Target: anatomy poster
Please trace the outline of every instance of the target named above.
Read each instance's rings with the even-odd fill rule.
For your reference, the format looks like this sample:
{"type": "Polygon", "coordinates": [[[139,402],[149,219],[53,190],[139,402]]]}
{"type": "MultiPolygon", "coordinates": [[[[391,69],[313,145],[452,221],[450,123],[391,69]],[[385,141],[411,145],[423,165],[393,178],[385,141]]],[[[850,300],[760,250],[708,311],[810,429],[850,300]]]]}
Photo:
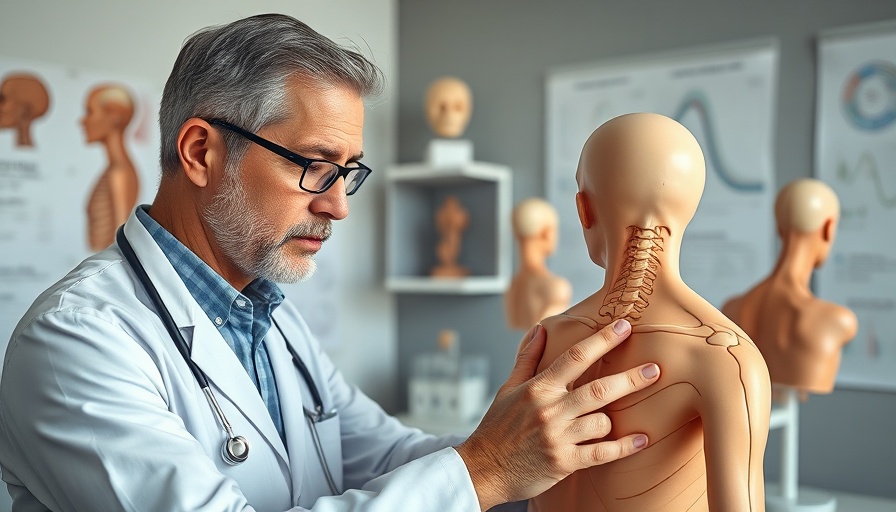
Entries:
{"type": "Polygon", "coordinates": [[[819,68],[817,102],[815,171],[818,178],[831,185],[837,193],[841,204],[841,218],[836,240],[828,261],[817,273],[817,294],[823,299],[847,306],[857,314],[859,322],[858,336],[844,348],[837,383],[865,388],[896,390],[896,333],[892,328],[896,313],[896,167],[896,22],[888,25],[865,26],[828,32],[819,39],[819,68]]]}
{"type": "Polygon", "coordinates": [[[577,189],[575,174],[579,155],[588,136],[602,123],[619,115],[635,112],[653,112],[672,117],[688,128],[700,143],[706,162],[706,186],[698,211],[684,234],[681,257],[681,274],[686,283],[717,307],[730,297],[748,289],[772,268],[774,253],[774,220],[773,121],[778,55],[777,45],[771,41],[759,41],[606,62],[552,73],[547,79],[546,180],[547,199],[558,209],[561,221],[559,247],[550,265],[574,284],[574,300],[579,301],[603,286],[603,271],[589,260],[573,200],[577,189]]]}
{"type": "Polygon", "coordinates": [[[111,244],[115,229],[137,202],[150,202],[158,183],[158,140],[157,129],[158,93],[139,81],[111,74],[24,60],[0,57],[0,254],[0,349],[4,350],[15,324],[42,290],[60,278],[88,255],[111,244]]]}

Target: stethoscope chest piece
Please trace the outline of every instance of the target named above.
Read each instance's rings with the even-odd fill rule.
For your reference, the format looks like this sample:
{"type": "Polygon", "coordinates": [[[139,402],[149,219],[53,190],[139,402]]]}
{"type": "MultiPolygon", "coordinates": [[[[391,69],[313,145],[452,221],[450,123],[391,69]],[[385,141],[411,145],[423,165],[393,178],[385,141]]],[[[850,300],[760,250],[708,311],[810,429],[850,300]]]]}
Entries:
{"type": "Polygon", "coordinates": [[[247,460],[249,452],[249,442],[242,436],[234,436],[229,438],[222,446],[222,457],[227,464],[234,466],[242,463],[247,460]]]}

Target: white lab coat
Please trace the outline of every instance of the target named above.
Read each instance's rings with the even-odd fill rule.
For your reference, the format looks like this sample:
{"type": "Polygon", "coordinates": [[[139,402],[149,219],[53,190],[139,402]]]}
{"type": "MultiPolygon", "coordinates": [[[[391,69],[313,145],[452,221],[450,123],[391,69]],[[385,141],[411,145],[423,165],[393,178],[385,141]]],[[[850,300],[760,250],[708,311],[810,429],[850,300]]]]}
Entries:
{"type": "Polygon", "coordinates": [[[314,339],[297,310],[286,300],[273,315],[310,371],[327,409],[336,406],[338,417],[317,424],[322,445],[340,491],[354,488],[337,497],[320,497],[330,494],[301,406],[313,403],[279,332],[273,327],[266,338],[279,393],[288,447],[287,451],[257,390],[231,349],[194,299],[141,222],[132,213],[124,232],[192,350],[192,358],[207,375],[214,393],[235,434],[247,437],[251,448],[247,462],[230,467],[220,457],[225,436],[199,386],[155,312],[152,304],[116,245],[88,259],[38,298],[14,331],[7,350],[0,388],[0,467],[17,511],[46,510],[258,511],[310,510],[319,511],[478,511],[476,494],[463,462],[451,445],[459,440],[433,437],[401,425],[353,386],[348,385],[314,339]]]}

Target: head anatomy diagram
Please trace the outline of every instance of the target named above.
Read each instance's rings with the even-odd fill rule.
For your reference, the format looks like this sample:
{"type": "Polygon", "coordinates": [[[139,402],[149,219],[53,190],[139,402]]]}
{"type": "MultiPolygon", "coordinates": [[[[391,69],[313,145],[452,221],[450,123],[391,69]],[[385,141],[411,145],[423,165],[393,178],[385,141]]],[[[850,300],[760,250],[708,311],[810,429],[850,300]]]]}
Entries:
{"type": "Polygon", "coordinates": [[[11,128],[17,130],[17,140],[16,145],[28,147],[34,145],[30,132],[31,123],[46,114],[50,104],[48,92],[42,81],[35,76],[27,74],[12,74],[5,77],[0,85],[0,128],[11,128]]]}
{"type": "Polygon", "coordinates": [[[122,135],[125,129],[132,119],[134,112],[134,102],[130,93],[122,86],[115,84],[103,84],[93,88],[88,96],[85,115],[82,121],[88,143],[107,140],[110,135],[122,135]]]}
{"type": "Polygon", "coordinates": [[[456,78],[450,77],[443,77],[433,82],[427,90],[425,101],[425,107],[428,123],[435,134],[440,137],[451,138],[460,137],[466,128],[472,113],[472,94],[466,83],[456,78]]]}
{"type": "MultiPolygon", "coordinates": [[[[606,122],[594,131],[583,147],[576,175],[579,189],[576,198],[577,207],[590,257],[598,265],[606,268],[608,246],[629,228],[653,229],[661,226],[669,231],[670,239],[680,241],[684,230],[696,211],[705,183],[705,161],[698,142],[684,126],[666,116],[650,113],[636,113],[619,116],[606,122]]],[[[667,250],[673,249],[667,244],[667,250]]]]}
{"type": "Polygon", "coordinates": [[[838,197],[832,188],[823,182],[815,179],[806,178],[793,181],[781,189],[775,202],[775,213],[779,236],[786,241],[791,237],[813,237],[819,233],[822,245],[816,266],[821,264],[826,258],[833,241],[840,210],[838,197]]]}

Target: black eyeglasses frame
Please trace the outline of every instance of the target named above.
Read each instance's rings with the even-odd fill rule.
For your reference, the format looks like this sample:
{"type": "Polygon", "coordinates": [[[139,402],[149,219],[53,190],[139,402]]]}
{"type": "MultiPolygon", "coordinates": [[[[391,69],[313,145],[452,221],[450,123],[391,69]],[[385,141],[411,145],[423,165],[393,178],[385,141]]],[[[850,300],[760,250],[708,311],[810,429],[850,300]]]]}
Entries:
{"type": "Polygon", "coordinates": [[[320,194],[325,192],[342,177],[346,180],[351,173],[359,173],[351,183],[356,183],[352,189],[346,188],[346,195],[352,195],[357,191],[372,171],[369,167],[360,162],[353,162],[357,167],[346,167],[324,159],[318,159],[305,157],[231,123],[220,119],[209,119],[205,121],[212,125],[218,126],[233,132],[254,143],[286,159],[302,168],[302,174],[299,180],[299,187],[304,191],[315,194],[320,194]],[[308,167],[315,162],[322,162],[336,167],[339,171],[325,182],[323,186],[318,190],[306,188],[303,184],[308,167]]]}

